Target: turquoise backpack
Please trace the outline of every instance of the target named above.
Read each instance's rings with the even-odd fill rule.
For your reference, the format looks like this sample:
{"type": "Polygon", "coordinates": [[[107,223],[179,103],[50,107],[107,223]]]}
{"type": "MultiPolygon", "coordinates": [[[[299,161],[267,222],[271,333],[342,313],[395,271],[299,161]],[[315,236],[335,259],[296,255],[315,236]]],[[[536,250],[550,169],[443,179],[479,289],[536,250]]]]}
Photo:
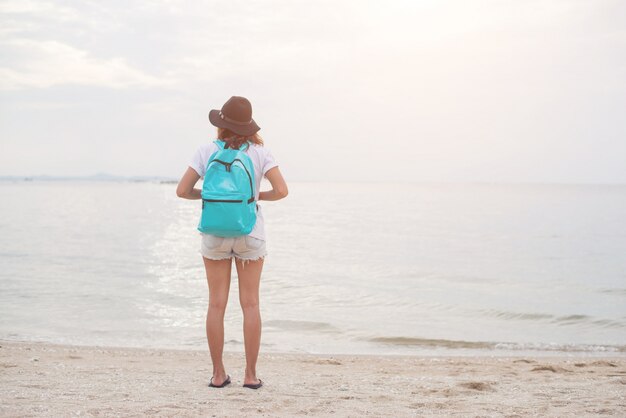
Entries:
{"type": "Polygon", "coordinates": [[[202,213],[198,229],[201,232],[223,237],[232,237],[246,235],[252,231],[256,221],[255,185],[253,163],[249,156],[244,152],[249,146],[248,142],[244,143],[239,150],[224,148],[225,142],[219,139],[215,141],[219,149],[209,157],[202,190],[202,213]]]}

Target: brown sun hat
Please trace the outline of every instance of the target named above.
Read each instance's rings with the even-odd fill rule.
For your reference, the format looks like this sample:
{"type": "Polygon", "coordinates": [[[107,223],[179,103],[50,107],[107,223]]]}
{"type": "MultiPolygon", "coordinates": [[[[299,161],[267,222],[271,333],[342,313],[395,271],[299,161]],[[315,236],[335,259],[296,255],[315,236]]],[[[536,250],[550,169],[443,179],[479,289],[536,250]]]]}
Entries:
{"type": "Polygon", "coordinates": [[[214,109],[209,112],[209,120],[214,126],[227,129],[238,135],[245,136],[251,136],[261,129],[252,118],[252,108],[250,103],[246,98],[238,96],[233,96],[222,106],[221,110],[214,109]]]}

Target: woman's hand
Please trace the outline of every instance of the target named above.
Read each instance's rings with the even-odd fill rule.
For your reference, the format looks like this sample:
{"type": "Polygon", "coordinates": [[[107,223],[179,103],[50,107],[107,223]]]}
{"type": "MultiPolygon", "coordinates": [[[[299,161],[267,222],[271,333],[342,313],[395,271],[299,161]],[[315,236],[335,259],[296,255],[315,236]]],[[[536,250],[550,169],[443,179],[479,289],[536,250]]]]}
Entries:
{"type": "Polygon", "coordinates": [[[288,194],[288,190],[287,185],[278,167],[278,166],[267,171],[265,176],[270,182],[272,186],[272,190],[268,191],[264,191],[259,193],[259,200],[274,201],[279,200],[285,198],[288,194]]]}
{"type": "Polygon", "coordinates": [[[200,177],[196,171],[190,167],[188,167],[178,184],[176,191],[177,196],[183,198],[193,200],[201,199],[201,190],[193,188],[195,185],[200,178],[200,177]]]}

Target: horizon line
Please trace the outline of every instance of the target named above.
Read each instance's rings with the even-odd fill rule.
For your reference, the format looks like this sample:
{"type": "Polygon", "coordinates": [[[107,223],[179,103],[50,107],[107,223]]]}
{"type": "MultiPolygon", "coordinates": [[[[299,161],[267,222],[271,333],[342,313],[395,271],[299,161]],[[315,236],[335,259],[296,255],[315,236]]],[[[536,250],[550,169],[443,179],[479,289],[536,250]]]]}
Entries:
{"type": "MultiPolygon", "coordinates": [[[[302,183],[364,183],[387,184],[391,183],[404,184],[446,184],[450,185],[457,184],[496,185],[537,185],[590,186],[626,186],[626,182],[574,182],[552,181],[496,181],[474,180],[460,181],[462,180],[416,180],[412,181],[402,180],[335,180],[331,181],[327,180],[296,179],[291,181],[302,183]]],[[[70,181],[74,180],[79,181],[133,181],[140,182],[159,181],[162,183],[167,183],[178,182],[178,178],[170,176],[156,175],[132,175],[128,176],[103,173],[88,175],[51,175],[47,174],[33,175],[0,175],[0,181],[70,181]]]]}

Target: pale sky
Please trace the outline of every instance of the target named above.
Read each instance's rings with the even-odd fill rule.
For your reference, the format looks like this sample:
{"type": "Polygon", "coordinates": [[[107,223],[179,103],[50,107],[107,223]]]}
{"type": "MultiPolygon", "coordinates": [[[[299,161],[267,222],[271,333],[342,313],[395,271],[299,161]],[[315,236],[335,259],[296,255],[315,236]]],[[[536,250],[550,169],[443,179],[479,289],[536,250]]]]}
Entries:
{"type": "Polygon", "coordinates": [[[570,183],[626,183],[626,2],[617,0],[369,1],[360,0],[182,1],[64,1],[0,0],[0,175],[89,175],[93,174],[181,176],[197,146],[210,141],[216,132],[207,119],[208,110],[220,107],[232,94],[249,97],[266,145],[272,150],[288,180],[565,182],[570,183]]]}

